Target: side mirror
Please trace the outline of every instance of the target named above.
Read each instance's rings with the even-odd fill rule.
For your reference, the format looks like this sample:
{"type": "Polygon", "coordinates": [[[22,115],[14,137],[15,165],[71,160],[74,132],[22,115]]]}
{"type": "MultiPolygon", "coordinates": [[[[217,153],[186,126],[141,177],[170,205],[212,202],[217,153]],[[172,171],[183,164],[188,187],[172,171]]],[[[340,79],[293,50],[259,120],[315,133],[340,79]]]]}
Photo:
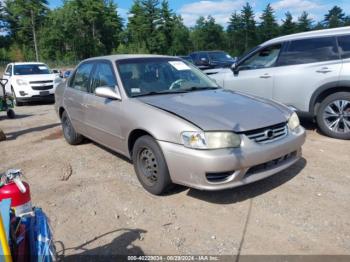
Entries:
{"type": "Polygon", "coordinates": [[[100,97],[116,100],[121,100],[121,96],[118,89],[116,87],[115,90],[112,90],[112,88],[105,86],[102,87],[97,87],[95,90],[95,94],[100,97]]]}
{"type": "Polygon", "coordinates": [[[239,68],[236,62],[232,64],[231,69],[234,74],[234,75],[238,75],[239,71],[239,68]]]}

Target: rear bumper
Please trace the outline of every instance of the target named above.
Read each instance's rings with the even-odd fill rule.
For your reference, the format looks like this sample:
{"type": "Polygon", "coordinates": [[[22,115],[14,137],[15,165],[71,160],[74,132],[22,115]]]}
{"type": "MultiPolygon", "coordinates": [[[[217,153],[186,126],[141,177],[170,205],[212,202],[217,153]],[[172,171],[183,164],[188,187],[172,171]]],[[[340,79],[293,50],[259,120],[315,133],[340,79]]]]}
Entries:
{"type": "Polygon", "coordinates": [[[203,190],[218,190],[236,187],[257,181],[277,173],[287,168],[297,162],[301,156],[301,147],[305,141],[305,131],[301,126],[296,133],[290,132],[285,138],[266,144],[258,144],[242,134],[242,147],[234,149],[206,150],[196,150],[187,148],[181,145],[160,141],[159,142],[165,156],[172,181],[176,183],[203,190]]]}

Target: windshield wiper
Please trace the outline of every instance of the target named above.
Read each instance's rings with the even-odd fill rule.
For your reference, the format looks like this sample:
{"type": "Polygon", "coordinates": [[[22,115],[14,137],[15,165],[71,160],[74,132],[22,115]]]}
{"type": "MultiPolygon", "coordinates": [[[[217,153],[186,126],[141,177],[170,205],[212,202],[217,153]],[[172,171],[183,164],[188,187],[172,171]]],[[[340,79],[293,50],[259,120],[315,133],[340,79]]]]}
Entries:
{"type": "Polygon", "coordinates": [[[134,95],[133,97],[137,97],[148,96],[157,95],[170,94],[181,93],[185,93],[188,91],[186,90],[165,90],[163,91],[158,92],[154,91],[153,91],[146,93],[138,95],[134,95]]]}
{"type": "Polygon", "coordinates": [[[194,86],[189,88],[183,89],[183,90],[187,92],[194,91],[209,90],[215,90],[220,88],[218,87],[202,87],[194,86]]]}

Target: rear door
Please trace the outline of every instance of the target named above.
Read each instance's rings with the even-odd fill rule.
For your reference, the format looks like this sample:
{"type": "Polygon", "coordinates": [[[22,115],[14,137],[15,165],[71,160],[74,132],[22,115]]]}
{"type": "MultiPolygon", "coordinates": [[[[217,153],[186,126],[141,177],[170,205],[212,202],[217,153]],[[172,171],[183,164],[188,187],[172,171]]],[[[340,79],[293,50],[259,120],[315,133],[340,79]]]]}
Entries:
{"type": "Polygon", "coordinates": [[[103,144],[120,152],[122,150],[123,142],[123,138],[121,132],[121,119],[123,119],[123,113],[121,108],[122,104],[122,101],[100,97],[95,95],[95,89],[99,87],[108,87],[112,89],[118,88],[115,73],[111,62],[102,60],[97,62],[96,63],[91,79],[91,87],[86,97],[86,107],[87,105],[85,120],[89,137],[103,144]]]}
{"type": "Polygon", "coordinates": [[[289,42],[285,52],[282,52],[275,69],[273,95],[273,99],[283,103],[294,107],[300,111],[309,111],[309,105],[311,97],[316,89],[325,85],[330,85],[337,86],[338,84],[341,67],[341,62],[335,37],[319,37],[307,39],[295,40],[289,42]]]}
{"type": "Polygon", "coordinates": [[[74,74],[67,84],[64,95],[63,102],[74,127],[77,132],[86,135],[86,126],[84,120],[85,120],[86,106],[85,101],[87,92],[88,92],[90,84],[90,78],[91,74],[94,64],[93,62],[86,62],[79,65],[74,74]]]}
{"type": "Polygon", "coordinates": [[[225,79],[224,86],[232,89],[244,92],[250,94],[262,97],[272,99],[273,82],[274,72],[275,68],[274,67],[279,55],[282,48],[282,44],[274,44],[260,49],[254,52],[248,57],[244,60],[239,62],[237,66],[236,73],[225,79]]]}
{"type": "Polygon", "coordinates": [[[342,62],[342,68],[340,76],[340,84],[344,86],[349,87],[349,92],[350,90],[350,35],[345,35],[343,36],[338,36],[338,43],[341,54],[342,62]]]}

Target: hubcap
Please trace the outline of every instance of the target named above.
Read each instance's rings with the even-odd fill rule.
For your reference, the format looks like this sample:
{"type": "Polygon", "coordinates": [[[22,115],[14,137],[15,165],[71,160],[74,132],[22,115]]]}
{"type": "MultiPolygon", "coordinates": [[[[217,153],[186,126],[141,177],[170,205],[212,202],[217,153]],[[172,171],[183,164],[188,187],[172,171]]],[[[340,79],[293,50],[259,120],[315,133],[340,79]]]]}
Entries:
{"type": "Polygon", "coordinates": [[[332,102],[325,108],[325,109],[323,113],[323,118],[326,125],[330,130],[334,132],[343,134],[348,133],[350,132],[350,101],[346,100],[337,100],[332,102]]]}
{"type": "Polygon", "coordinates": [[[142,174],[144,179],[143,180],[147,185],[152,186],[158,181],[159,170],[158,169],[158,164],[155,156],[152,150],[148,148],[143,148],[139,153],[138,159],[142,174]]]}

